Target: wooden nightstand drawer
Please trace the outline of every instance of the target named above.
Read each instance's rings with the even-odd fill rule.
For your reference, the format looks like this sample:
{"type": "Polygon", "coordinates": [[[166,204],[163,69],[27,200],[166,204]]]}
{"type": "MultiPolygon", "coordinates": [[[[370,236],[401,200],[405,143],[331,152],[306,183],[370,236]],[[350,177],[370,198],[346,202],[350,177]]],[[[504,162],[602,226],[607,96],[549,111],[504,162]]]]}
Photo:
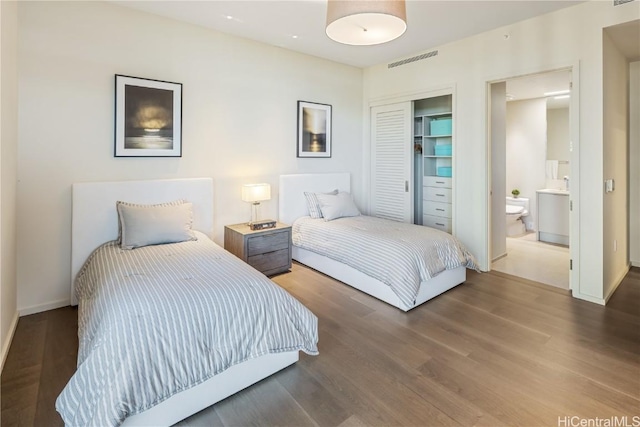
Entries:
{"type": "Polygon", "coordinates": [[[287,248],[267,253],[260,254],[248,257],[247,263],[258,270],[267,274],[271,271],[282,271],[290,268],[290,258],[288,246],[287,248]]]}
{"type": "Polygon", "coordinates": [[[253,236],[248,238],[247,246],[248,250],[248,256],[251,257],[258,254],[262,254],[268,251],[271,252],[283,249],[288,249],[290,242],[290,234],[288,230],[275,233],[264,235],[253,236]]]}
{"type": "Polygon", "coordinates": [[[251,230],[247,223],[225,226],[224,237],[224,248],[267,276],[285,272],[291,268],[291,227],[278,222],[275,228],[260,230],[251,230]]]}

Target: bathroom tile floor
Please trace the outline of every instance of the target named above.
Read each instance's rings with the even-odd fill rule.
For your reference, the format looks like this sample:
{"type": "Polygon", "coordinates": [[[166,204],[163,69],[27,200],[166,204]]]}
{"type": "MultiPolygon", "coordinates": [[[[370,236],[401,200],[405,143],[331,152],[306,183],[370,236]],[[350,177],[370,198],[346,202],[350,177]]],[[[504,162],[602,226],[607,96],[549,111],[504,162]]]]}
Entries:
{"type": "Polygon", "coordinates": [[[564,289],[569,289],[569,260],[570,256],[568,247],[536,241],[536,234],[532,232],[519,237],[507,237],[507,255],[492,263],[492,270],[494,270],[535,281],[564,289]]]}

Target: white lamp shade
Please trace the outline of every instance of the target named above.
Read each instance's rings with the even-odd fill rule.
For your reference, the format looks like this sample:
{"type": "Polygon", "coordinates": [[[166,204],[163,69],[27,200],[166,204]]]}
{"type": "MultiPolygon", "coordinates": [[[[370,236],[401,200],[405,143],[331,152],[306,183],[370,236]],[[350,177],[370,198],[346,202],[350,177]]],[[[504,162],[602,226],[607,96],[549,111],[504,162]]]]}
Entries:
{"type": "Polygon", "coordinates": [[[257,202],[266,200],[270,200],[271,196],[271,188],[269,184],[265,183],[261,183],[259,184],[247,184],[243,185],[242,190],[242,200],[246,202],[257,202]]]}
{"type": "Polygon", "coordinates": [[[328,0],[327,9],[327,19],[326,34],[332,39],[343,44],[354,45],[371,45],[384,43],[392,40],[402,35],[406,30],[406,6],[404,0],[328,0]]]}

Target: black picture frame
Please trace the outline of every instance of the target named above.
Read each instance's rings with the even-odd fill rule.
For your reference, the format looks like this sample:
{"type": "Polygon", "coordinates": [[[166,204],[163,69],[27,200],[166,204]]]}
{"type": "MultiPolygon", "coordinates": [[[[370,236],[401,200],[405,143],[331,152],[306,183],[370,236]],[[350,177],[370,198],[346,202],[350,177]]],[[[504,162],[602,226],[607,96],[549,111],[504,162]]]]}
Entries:
{"type": "Polygon", "coordinates": [[[298,101],[297,132],[297,157],[302,158],[330,158],[332,154],[332,106],[328,104],[323,104],[304,101],[298,101]]]}
{"type": "Polygon", "coordinates": [[[177,83],[115,74],[115,130],[114,157],[182,157],[182,83],[177,83]]]}

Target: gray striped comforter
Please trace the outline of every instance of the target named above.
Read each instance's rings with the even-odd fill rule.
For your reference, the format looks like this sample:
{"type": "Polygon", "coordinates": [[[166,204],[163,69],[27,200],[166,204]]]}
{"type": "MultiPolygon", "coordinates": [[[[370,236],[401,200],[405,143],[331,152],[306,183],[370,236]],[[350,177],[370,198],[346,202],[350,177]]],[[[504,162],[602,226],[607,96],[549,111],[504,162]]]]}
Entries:
{"type": "Polygon", "coordinates": [[[293,224],[292,237],[294,245],[346,264],[388,285],[404,304],[408,307],[414,306],[419,289],[420,283],[433,277],[446,269],[452,269],[462,266],[478,269],[475,259],[456,238],[449,234],[432,228],[367,216],[356,216],[327,221],[305,217],[298,218],[293,224]]]}
{"type": "Polygon", "coordinates": [[[145,247],[132,250],[122,250],[113,242],[107,243],[94,252],[78,276],[76,284],[79,301],[79,346],[77,370],[57,400],[56,407],[67,425],[86,426],[118,425],[128,416],[144,411],[180,391],[198,384],[234,365],[265,354],[296,350],[302,350],[309,354],[317,354],[317,318],[284,290],[198,232],[196,241],[145,247]]]}

